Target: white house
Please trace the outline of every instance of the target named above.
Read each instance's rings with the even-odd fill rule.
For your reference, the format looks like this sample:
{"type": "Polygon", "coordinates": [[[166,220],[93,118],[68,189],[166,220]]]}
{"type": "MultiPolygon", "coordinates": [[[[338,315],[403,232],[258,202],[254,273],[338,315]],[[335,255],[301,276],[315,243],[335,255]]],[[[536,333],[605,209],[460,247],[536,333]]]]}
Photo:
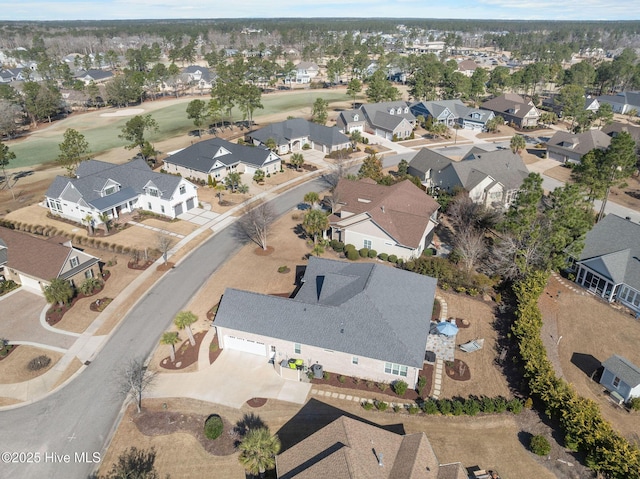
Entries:
{"type": "Polygon", "coordinates": [[[610,393],[611,396],[619,402],[626,402],[635,397],[640,397],[640,368],[625,358],[618,355],[613,355],[603,363],[603,371],[600,382],[610,393]]]}
{"type": "Polygon", "coordinates": [[[138,159],[119,165],[96,160],[86,160],[78,166],[75,178],[57,176],[45,194],[46,204],[52,214],[84,224],[89,221],[95,226],[102,224],[101,215],[105,215],[111,220],[119,218],[123,213],[132,213],[136,208],[173,218],[198,206],[197,187],[187,180],[178,176],[154,172],[143,159],[138,159]]]}
{"type": "Polygon", "coordinates": [[[296,83],[301,84],[308,84],[316,78],[319,73],[319,69],[318,65],[312,62],[303,61],[296,65],[296,74],[295,79],[296,83]]]}

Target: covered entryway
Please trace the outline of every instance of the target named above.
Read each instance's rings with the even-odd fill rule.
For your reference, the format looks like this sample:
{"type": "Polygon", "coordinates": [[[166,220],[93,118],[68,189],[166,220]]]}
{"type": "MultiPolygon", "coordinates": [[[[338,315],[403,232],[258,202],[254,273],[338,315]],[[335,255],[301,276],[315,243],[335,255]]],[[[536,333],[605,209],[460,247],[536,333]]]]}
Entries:
{"type": "Polygon", "coordinates": [[[25,275],[19,273],[20,282],[22,286],[30,289],[36,292],[42,293],[42,288],[38,280],[25,275]]]}
{"type": "Polygon", "coordinates": [[[233,337],[235,336],[224,335],[224,349],[231,349],[243,352],[260,355],[262,356],[266,356],[266,347],[264,343],[259,342],[243,338],[233,337]]]}

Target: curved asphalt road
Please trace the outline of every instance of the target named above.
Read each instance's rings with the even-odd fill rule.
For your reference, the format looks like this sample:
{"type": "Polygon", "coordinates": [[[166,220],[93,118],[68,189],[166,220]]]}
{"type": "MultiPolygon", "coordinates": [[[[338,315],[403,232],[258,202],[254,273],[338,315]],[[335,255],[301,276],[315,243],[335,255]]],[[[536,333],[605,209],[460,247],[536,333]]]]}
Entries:
{"type": "MultiPolygon", "coordinates": [[[[169,326],[175,314],[185,306],[190,299],[217,268],[240,249],[242,242],[236,238],[233,224],[206,242],[166,275],[144,295],[125,318],[93,362],[73,381],[57,392],[33,404],[0,413],[0,453],[24,453],[10,458],[18,462],[8,462],[5,454],[0,459],[0,478],[16,478],[85,479],[97,466],[91,462],[94,453],[102,453],[108,436],[115,423],[123,402],[122,396],[118,394],[118,372],[134,357],[147,357],[158,343],[159,337],[169,326]]],[[[281,195],[270,202],[280,216],[297,205],[308,191],[324,191],[328,187],[321,179],[315,179],[281,195]]]]}

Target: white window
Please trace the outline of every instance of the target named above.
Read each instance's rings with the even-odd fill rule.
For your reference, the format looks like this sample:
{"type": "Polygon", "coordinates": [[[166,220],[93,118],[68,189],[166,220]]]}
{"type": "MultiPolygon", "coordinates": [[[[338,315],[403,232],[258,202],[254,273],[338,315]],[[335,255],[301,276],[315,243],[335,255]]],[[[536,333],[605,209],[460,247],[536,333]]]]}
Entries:
{"type": "Polygon", "coordinates": [[[147,193],[151,196],[156,197],[160,197],[159,192],[157,189],[153,188],[149,188],[147,191],[147,193]]]}
{"type": "Polygon", "coordinates": [[[79,264],[79,260],[77,256],[70,258],[70,264],[72,268],[77,267],[79,264]]]}
{"type": "Polygon", "coordinates": [[[366,238],[363,242],[364,244],[364,248],[371,249],[372,243],[372,241],[367,239],[366,238]]]}
{"type": "Polygon", "coordinates": [[[613,381],[613,383],[612,381],[613,387],[618,388],[620,383],[620,378],[616,376],[613,381]]]}
{"type": "Polygon", "coordinates": [[[355,114],[353,117],[353,119],[355,122],[359,121],[359,115],[355,114]]]}
{"type": "Polygon", "coordinates": [[[405,366],[393,363],[386,362],[385,364],[385,368],[384,370],[386,374],[390,374],[398,376],[407,377],[408,366],[405,366]]]}
{"type": "Polygon", "coordinates": [[[358,365],[359,361],[359,358],[357,356],[353,356],[352,359],[352,364],[357,365],[358,365]]]}
{"type": "Polygon", "coordinates": [[[89,269],[90,270],[85,271],[84,275],[86,279],[94,278],[93,277],[93,270],[89,269]]]}
{"type": "Polygon", "coordinates": [[[111,186],[107,188],[104,191],[105,196],[110,195],[116,192],[117,190],[115,186],[111,186]]]}
{"type": "Polygon", "coordinates": [[[186,192],[186,187],[185,185],[181,185],[179,189],[180,194],[185,194],[186,192]]]}
{"type": "Polygon", "coordinates": [[[296,354],[300,354],[301,352],[301,345],[299,343],[295,343],[294,346],[294,353],[296,354]]]}

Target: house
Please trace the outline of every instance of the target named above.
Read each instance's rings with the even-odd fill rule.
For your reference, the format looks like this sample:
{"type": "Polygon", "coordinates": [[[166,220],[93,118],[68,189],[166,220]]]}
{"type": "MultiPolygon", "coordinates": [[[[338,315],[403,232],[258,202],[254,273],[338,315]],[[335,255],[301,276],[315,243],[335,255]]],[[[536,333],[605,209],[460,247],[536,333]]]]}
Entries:
{"type": "Polygon", "coordinates": [[[638,146],[640,143],[640,126],[635,125],[627,123],[614,122],[605,126],[600,130],[613,138],[620,132],[625,132],[629,133],[638,146]]]}
{"type": "Polygon", "coordinates": [[[615,95],[605,95],[596,97],[600,104],[611,104],[614,113],[627,114],[635,110],[635,116],[640,116],[640,92],[621,92],[615,95]]]}
{"type": "Polygon", "coordinates": [[[299,84],[307,84],[314,80],[314,79],[319,73],[319,69],[318,65],[312,62],[303,61],[296,65],[296,69],[295,82],[299,84]]]}
{"type": "Polygon", "coordinates": [[[619,402],[627,402],[634,397],[640,397],[640,368],[625,358],[618,355],[613,355],[603,363],[603,371],[600,382],[610,393],[610,395],[619,402]]]}
{"type": "Polygon", "coordinates": [[[104,224],[103,218],[115,220],[125,213],[130,213],[137,209],[141,209],[172,218],[198,206],[197,187],[189,181],[178,176],[154,172],[143,159],[136,159],[127,163],[119,165],[96,160],[82,161],[76,171],[76,178],[57,176],[45,194],[45,203],[52,214],[83,224],[90,220],[93,226],[104,224]]]}
{"type": "Polygon", "coordinates": [[[457,67],[457,71],[463,74],[468,77],[471,77],[475,71],[478,67],[478,65],[475,61],[468,59],[459,62],[457,67]]]}
{"type": "Polygon", "coordinates": [[[333,194],[338,203],[329,219],[331,230],[330,235],[332,239],[356,246],[356,249],[366,248],[407,260],[421,255],[424,249],[428,248],[433,238],[439,204],[410,181],[406,180],[391,186],[379,185],[369,179],[354,180],[340,179],[333,194]]]}
{"type": "Polygon", "coordinates": [[[600,130],[590,130],[578,134],[558,130],[547,143],[547,149],[549,158],[565,163],[580,163],[583,156],[595,148],[603,150],[609,147],[612,138],[600,130]]]}
{"type": "Polygon", "coordinates": [[[392,102],[386,102],[367,104],[361,105],[360,110],[364,115],[367,122],[367,132],[390,140],[395,139],[405,139],[410,137],[416,125],[416,118],[411,112],[406,102],[402,101],[394,101],[392,102]]]}
{"type": "Polygon", "coordinates": [[[613,214],[608,214],[587,233],[584,242],[584,247],[579,257],[574,259],[573,269],[576,277],[575,281],[592,293],[610,302],[616,301],[640,314],[640,264],[636,258],[640,258],[640,225],[613,214]]]}
{"type": "Polygon", "coordinates": [[[277,154],[266,148],[259,146],[249,146],[232,143],[220,138],[212,138],[194,144],[182,150],[173,153],[164,160],[166,172],[201,181],[207,182],[209,177],[218,181],[222,180],[231,172],[245,173],[252,176],[259,169],[268,174],[280,171],[281,167],[281,159],[277,154]]]}
{"type": "Polygon", "coordinates": [[[410,107],[411,112],[417,117],[422,116],[426,119],[430,118],[435,122],[444,124],[448,127],[454,127],[456,124],[465,129],[482,131],[486,130],[487,122],[495,117],[494,113],[488,110],[473,108],[467,106],[459,99],[453,100],[431,101],[423,101],[415,103],[410,107]]]}
{"type": "Polygon", "coordinates": [[[468,475],[461,463],[440,465],[429,441],[425,433],[403,434],[392,432],[370,423],[343,415],[278,455],[276,461],[277,476],[281,479],[313,479],[318,478],[347,479],[467,479],[468,475]]]}
{"type": "Polygon", "coordinates": [[[532,101],[528,101],[519,95],[511,93],[507,93],[482,103],[481,108],[491,111],[497,116],[501,116],[507,123],[512,123],[521,128],[536,127],[540,114],[539,110],[535,107],[532,101]]]}
{"type": "Polygon", "coordinates": [[[408,173],[418,177],[427,190],[435,192],[443,190],[453,194],[456,188],[461,188],[467,191],[473,202],[482,204],[489,208],[500,209],[508,208],[516,198],[523,181],[529,173],[521,157],[510,150],[497,150],[488,152],[474,146],[460,161],[455,161],[433,150],[422,148],[409,163],[408,173]]]}
{"type": "Polygon", "coordinates": [[[339,131],[338,127],[329,127],[298,118],[272,124],[249,133],[247,137],[247,141],[256,145],[266,145],[269,139],[275,140],[278,154],[285,154],[290,152],[299,151],[306,145],[313,149],[328,153],[352,147],[348,137],[339,131]]]}
{"type": "Polygon", "coordinates": [[[73,286],[79,286],[86,279],[100,276],[99,258],[93,256],[71,246],[71,242],[61,237],[51,237],[46,240],[0,226],[0,274],[7,280],[12,280],[35,292],[42,293],[44,287],[50,284],[51,279],[61,279],[69,281],[73,286]]]}
{"type": "Polygon", "coordinates": [[[355,131],[362,133],[366,130],[367,124],[364,114],[359,108],[354,110],[349,110],[341,111],[336,120],[336,126],[339,130],[341,132],[347,135],[351,135],[355,131]]]}
{"type": "Polygon", "coordinates": [[[333,373],[387,382],[403,379],[412,389],[417,384],[418,376],[423,368],[431,313],[435,295],[436,279],[378,263],[346,262],[313,257],[309,258],[299,291],[292,299],[227,288],[220,302],[214,323],[220,347],[238,350],[271,358],[276,365],[293,358],[302,359],[306,368],[316,364],[333,373]]]}
{"type": "Polygon", "coordinates": [[[79,73],[75,76],[76,79],[82,81],[85,85],[89,85],[91,83],[100,83],[105,82],[113,78],[113,72],[109,71],[102,70],[96,69],[88,69],[90,70],[83,71],[79,73]]]}
{"type": "MultiPolygon", "coordinates": [[[[563,115],[563,108],[562,104],[558,100],[558,95],[551,95],[551,96],[542,100],[542,105],[550,109],[560,117],[564,116],[563,115]]],[[[585,95],[584,106],[584,110],[592,114],[594,114],[598,112],[600,105],[598,99],[589,95],[585,95]]]]}
{"type": "Polygon", "coordinates": [[[213,79],[209,69],[198,65],[190,65],[182,70],[183,83],[192,85],[201,91],[204,90],[210,90],[213,85],[213,79]]]}

